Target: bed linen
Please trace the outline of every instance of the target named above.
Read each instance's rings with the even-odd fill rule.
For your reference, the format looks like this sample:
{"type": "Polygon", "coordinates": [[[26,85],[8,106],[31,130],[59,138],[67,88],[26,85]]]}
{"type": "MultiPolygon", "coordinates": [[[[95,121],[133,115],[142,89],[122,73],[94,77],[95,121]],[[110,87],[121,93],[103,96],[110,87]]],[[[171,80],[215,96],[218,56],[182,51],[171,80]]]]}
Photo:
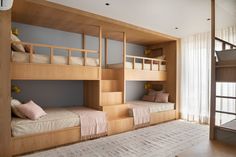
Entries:
{"type": "Polygon", "coordinates": [[[97,137],[106,136],[107,134],[108,128],[108,124],[106,114],[105,112],[95,110],[84,107],[74,107],[67,109],[80,117],[81,138],[81,140],[85,140],[90,139],[97,137]]]}
{"type": "MultiPolygon", "coordinates": [[[[13,51],[12,54],[12,61],[15,62],[25,63],[29,63],[29,53],[26,53],[13,51]]],[[[32,61],[32,63],[45,64],[50,64],[50,55],[37,54],[33,54],[32,61]]],[[[68,63],[68,57],[66,56],[62,56],[54,55],[53,60],[53,64],[58,64],[67,65],[68,63]]],[[[83,65],[84,61],[84,58],[82,57],[75,57],[71,56],[70,59],[71,59],[70,64],[73,65],[83,65]]],[[[86,60],[86,66],[98,66],[99,64],[99,60],[97,58],[93,58],[87,57],[86,60]]]]}
{"type": "Polygon", "coordinates": [[[71,112],[64,108],[49,108],[44,111],[48,114],[46,115],[37,120],[33,120],[18,118],[13,117],[12,120],[11,125],[12,135],[15,137],[40,133],[54,131],[70,127],[80,126],[80,121],[79,117],[75,113],[71,112]]]}

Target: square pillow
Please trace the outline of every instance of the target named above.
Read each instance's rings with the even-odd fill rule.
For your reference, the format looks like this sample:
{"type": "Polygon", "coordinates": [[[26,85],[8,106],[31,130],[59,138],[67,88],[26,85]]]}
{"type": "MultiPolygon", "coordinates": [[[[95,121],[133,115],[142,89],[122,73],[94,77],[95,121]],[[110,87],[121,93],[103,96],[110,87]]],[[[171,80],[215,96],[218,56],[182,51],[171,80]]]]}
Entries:
{"type": "Polygon", "coordinates": [[[20,112],[17,108],[18,105],[21,105],[21,102],[20,101],[16,99],[12,99],[11,102],[11,107],[12,113],[16,116],[20,118],[26,118],[26,116],[20,112]]]}
{"type": "Polygon", "coordinates": [[[155,100],[155,96],[149,95],[144,95],[142,99],[142,100],[147,101],[154,102],[155,100]]]}
{"type": "Polygon", "coordinates": [[[148,89],[148,95],[151,96],[156,96],[156,94],[161,93],[163,93],[163,91],[157,91],[152,89],[148,89]]]}
{"type": "Polygon", "coordinates": [[[31,101],[28,102],[28,103],[20,105],[17,106],[17,109],[27,117],[32,120],[36,120],[45,115],[46,115],[46,113],[41,107],[36,104],[31,100],[31,101]]]}
{"type": "MultiPolygon", "coordinates": [[[[12,43],[11,46],[14,51],[21,52],[25,52],[25,49],[23,45],[18,43],[12,43]]],[[[11,40],[14,41],[20,42],[20,39],[18,37],[11,33],[11,40]]]]}
{"type": "MultiPolygon", "coordinates": [[[[24,48],[26,53],[30,53],[30,46],[29,45],[25,45],[24,48]]],[[[34,48],[33,50],[32,48],[32,53],[35,54],[34,48]]]]}
{"type": "Polygon", "coordinates": [[[157,93],[155,98],[155,102],[164,103],[168,103],[169,93],[157,93]]]}

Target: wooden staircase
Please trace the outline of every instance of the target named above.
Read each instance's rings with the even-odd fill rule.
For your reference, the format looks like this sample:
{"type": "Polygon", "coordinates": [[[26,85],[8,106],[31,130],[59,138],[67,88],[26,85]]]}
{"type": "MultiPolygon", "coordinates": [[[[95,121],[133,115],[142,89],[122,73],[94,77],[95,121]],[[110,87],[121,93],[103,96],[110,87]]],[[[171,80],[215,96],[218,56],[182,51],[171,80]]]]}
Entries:
{"type": "Polygon", "coordinates": [[[109,123],[109,134],[115,134],[131,130],[133,129],[133,118],[128,115],[128,105],[123,103],[123,85],[122,80],[123,82],[122,75],[122,71],[118,69],[103,69],[102,71],[101,92],[101,103],[102,111],[106,112],[108,117],[109,123]]]}

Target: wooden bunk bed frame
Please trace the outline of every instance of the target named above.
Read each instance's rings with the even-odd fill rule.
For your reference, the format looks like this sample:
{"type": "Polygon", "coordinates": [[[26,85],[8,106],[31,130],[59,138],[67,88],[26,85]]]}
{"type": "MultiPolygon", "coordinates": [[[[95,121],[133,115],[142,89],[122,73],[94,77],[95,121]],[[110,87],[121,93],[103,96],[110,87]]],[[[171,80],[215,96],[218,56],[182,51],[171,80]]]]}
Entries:
{"type": "MultiPolygon", "coordinates": [[[[11,16],[13,21],[33,25],[51,28],[69,32],[80,33],[83,35],[82,42],[82,49],[77,49],[43,44],[23,43],[30,46],[29,63],[23,63],[9,62],[9,71],[3,71],[10,74],[10,78],[4,77],[10,88],[10,80],[86,80],[84,86],[84,94],[86,106],[92,108],[105,111],[108,115],[108,135],[111,135],[132,130],[134,129],[133,118],[127,115],[126,94],[126,81],[131,80],[154,81],[152,82],[160,81],[167,90],[172,95],[171,100],[176,103],[176,109],[172,111],[156,113],[151,113],[151,124],[155,124],[179,118],[178,95],[178,88],[176,83],[178,78],[176,70],[178,65],[176,53],[179,51],[179,39],[177,38],[139,27],[115,20],[64,6],[43,0],[33,1],[35,0],[18,0],[14,1],[13,10],[6,15],[4,13],[4,20],[10,20],[11,16]],[[167,72],[161,71],[151,71],[120,68],[117,72],[110,69],[102,69],[102,36],[105,36],[105,66],[107,63],[107,38],[123,42],[123,67],[125,67],[126,58],[133,58],[133,68],[136,59],[149,60],[152,65],[154,61],[163,62],[168,62],[167,72]],[[153,47],[168,47],[167,61],[153,59],[151,58],[140,57],[126,55],[126,46],[127,42],[143,45],[151,49],[153,47]],[[72,51],[81,51],[85,61],[87,53],[98,53],[99,57],[99,67],[94,67],[83,65],[70,65],[70,58],[72,51]],[[40,47],[45,47],[50,49],[50,64],[38,64],[32,63],[33,51],[33,46],[40,47]],[[53,65],[54,49],[62,49],[68,51],[68,65],[53,65]],[[95,51],[85,49],[85,34],[99,37],[99,50],[95,51]],[[108,94],[119,94],[118,99],[118,103],[114,104],[113,95],[104,104],[104,98],[108,94]],[[114,31],[123,33],[122,37],[109,33],[114,31]],[[114,92],[114,87],[111,83],[116,82],[118,91],[114,92]],[[89,26],[99,27],[99,33],[95,30],[88,27],[89,26]],[[108,91],[104,92],[104,86],[107,86],[108,91]],[[175,53],[171,54],[168,52],[174,50],[175,53]],[[38,14],[45,11],[47,14],[38,14]],[[69,21],[71,27],[67,27],[69,21]],[[49,17],[48,14],[54,15],[49,17]]],[[[80,141],[80,127],[74,127],[61,130],[20,137],[14,137],[8,136],[7,138],[0,136],[0,140],[7,145],[4,147],[0,147],[0,156],[8,157],[12,156],[55,147],[80,141]],[[7,140],[11,141],[10,146],[7,140]]],[[[3,94],[6,98],[0,105],[5,107],[3,111],[5,119],[10,119],[11,113],[9,107],[10,94],[10,90],[5,90],[8,86],[5,88],[1,89],[1,93],[8,91],[8,93],[3,94]]],[[[9,43],[4,45],[4,52],[2,57],[10,56],[10,40],[9,43]]],[[[9,135],[10,123],[9,121],[0,124],[4,124],[5,133],[9,135]]],[[[9,26],[0,21],[0,25],[9,26]]],[[[8,36],[5,33],[4,37],[8,36]]]]}

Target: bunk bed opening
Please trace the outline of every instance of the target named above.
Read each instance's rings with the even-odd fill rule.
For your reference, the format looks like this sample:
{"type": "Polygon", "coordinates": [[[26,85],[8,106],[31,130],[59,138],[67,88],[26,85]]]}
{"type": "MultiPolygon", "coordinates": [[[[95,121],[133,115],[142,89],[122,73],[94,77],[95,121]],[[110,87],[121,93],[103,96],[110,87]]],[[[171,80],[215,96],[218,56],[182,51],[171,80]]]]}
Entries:
{"type": "Polygon", "coordinates": [[[82,48],[75,48],[44,44],[37,44],[33,43],[21,42],[17,36],[11,33],[12,44],[11,71],[11,78],[17,80],[99,80],[101,73],[101,54],[102,32],[101,27],[97,26],[92,26],[98,29],[98,41],[99,45],[98,50],[93,50],[85,49],[85,33],[82,34],[82,48]]]}

